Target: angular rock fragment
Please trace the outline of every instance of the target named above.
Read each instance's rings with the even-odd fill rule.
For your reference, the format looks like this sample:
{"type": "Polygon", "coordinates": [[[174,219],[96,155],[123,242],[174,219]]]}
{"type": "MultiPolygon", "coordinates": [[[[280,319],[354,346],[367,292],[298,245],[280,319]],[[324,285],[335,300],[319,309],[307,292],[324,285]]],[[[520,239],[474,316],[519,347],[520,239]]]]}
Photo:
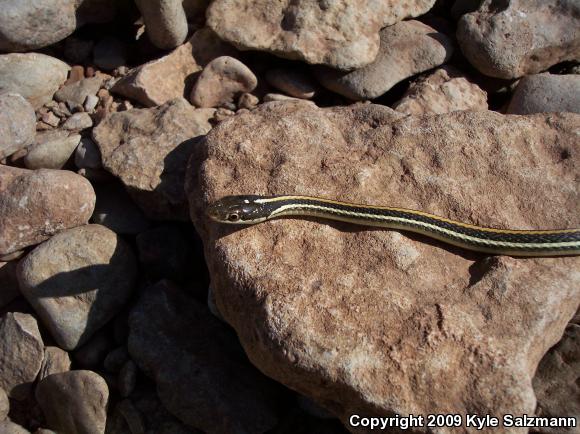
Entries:
{"type": "Polygon", "coordinates": [[[104,434],[106,422],[106,413],[109,395],[109,391],[105,380],[95,372],[83,370],[76,370],[48,376],[38,383],[35,394],[50,427],[59,432],[67,433],[92,434],[104,434]]]}
{"type": "Polygon", "coordinates": [[[43,343],[36,320],[32,315],[20,313],[7,313],[0,318],[0,385],[7,393],[9,397],[19,400],[26,399],[31,390],[32,385],[41,367],[43,356],[43,343]]]}
{"type": "Polygon", "coordinates": [[[380,33],[380,50],[375,60],[365,67],[346,73],[326,68],[317,68],[315,72],[320,83],[328,89],[354,100],[373,99],[380,96],[389,90],[397,83],[416,74],[441,65],[449,59],[453,51],[453,44],[450,38],[427,25],[415,20],[411,20],[398,23],[392,26],[384,28],[380,33]]]}
{"type": "Polygon", "coordinates": [[[84,343],[100,328],[117,314],[128,299],[133,289],[136,275],[136,260],[129,246],[113,232],[101,225],[87,225],[61,232],[36,248],[21,261],[18,268],[18,279],[22,293],[35,310],[61,348],[71,350],[84,343]]]}
{"type": "MultiPolygon", "coordinates": [[[[303,103],[270,103],[215,126],[191,156],[187,182],[192,218],[203,240],[216,303],[222,316],[235,330],[251,361],[264,373],[311,398],[346,422],[352,413],[377,415],[442,413],[533,414],[537,402],[530,381],[542,356],[559,338],[580,302],[580,257],[520,259],[469,252],[409,233],[308,219],[288,218],[240,228],[212,223],[204,214],[209,203],[224,196],[242,194],[299,194],[421,210],[465,222],[500,228],[571,228],[580,226],[580,191],[574,187],[580,174],[577,131],[580,115],[568,113],[510,117],[491,112],[455,112],[439,116],[402,117],[386,107],[367,104],[321,110],[303,103]]],[[[488,432],[503,433],[520,432],[503,426],[488,432]]]]}
{"type": "Polygon", "coordinates": [[[67,352],[57,347],[51,346],[47,346],[44,350],[44,356],[38,378],[39,381],[50,375],[60,373],[66,372],[70,370],[71,362],[70,358],[67,352]]]}
{"type": "Polygon", "coordinates": [[[458,23],[457,38],[462,51],[471,64],[484,74],[493,77],[511,79],[543,71],[558,63],[580,58],[580,5],[577,0],[506,0],[499,2],[492,0],[484,0],[477,11],[463,15],[458,23]]]}
{"type": "Polygon", "coordinates": [[[393,105],[394,109],[402,113],[417,116],[428,114],[439,114],[462,110],[488,110],[486,92],[470,81],[459,71],[451,67],[443,67],[411,84],[402,99],[393,105]]]}
{"type": "Polygon", "coordinates": [[[396,0],[375,1],[371,0],[358,1],[344,0],[330,2],[314,0],[308,0],[297,2],[289,0],[274,2],[267,0],[217,0],[212,2],[207,10],[207,23],[222,39],[231,43],[239,49],[267,51],[285,58],[300,60],[313,64],[322,64],[335,68],[346,70],[363,67],[374,60],[379,50],[379,29],[392,25],[406,18],[422,15],[433,6],[435,0],[418,0],[411,2],[396,0]]]}
{"type": "Polygon", "coordinates": [[[211,109],[196,109],[183,99],[175,99],[157,108],[145,109],[136,109],[111,114],[93,129],[93,138],[100,150],[104,167],[123,182],[134,199],[148,217],[154,219],[183,220],[187,219],[187,205],[183,187],[186,165],[196,137],[206,134],[211,128],[209,121],[215,111],[211,109]]]}
{"type": "Polygon", "coordinates": [[[95,193],[90,184],[85,178],[68,171],[42,169],[34,171],[0,165],[0,241],[0,254],[5,255],[39,243],[62,230],[85,224],[92,214],[95,202],[95,193]]]}

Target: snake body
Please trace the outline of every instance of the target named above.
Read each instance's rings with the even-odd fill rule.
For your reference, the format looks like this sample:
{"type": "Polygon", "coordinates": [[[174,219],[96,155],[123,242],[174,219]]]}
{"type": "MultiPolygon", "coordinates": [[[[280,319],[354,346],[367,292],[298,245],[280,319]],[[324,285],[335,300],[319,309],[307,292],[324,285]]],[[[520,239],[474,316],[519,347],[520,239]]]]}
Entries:
{"type": "Polygon", "coordinates": [[[224,197],[210,206],[207,211],[208,216],[216,222],[235,224],[254,224],[282,216],[311,217],[347,222],[359,225],[409,231],[424,235],[452,245],[479,252],[515,256],[556,256],[580,254],[580,229],[528,230],[497,229],[478,226],[445,218],[429,213],[408,209],[383,206],[366,205],[332,200],[308,196],[255,196],[246,195],[224,197]]]}

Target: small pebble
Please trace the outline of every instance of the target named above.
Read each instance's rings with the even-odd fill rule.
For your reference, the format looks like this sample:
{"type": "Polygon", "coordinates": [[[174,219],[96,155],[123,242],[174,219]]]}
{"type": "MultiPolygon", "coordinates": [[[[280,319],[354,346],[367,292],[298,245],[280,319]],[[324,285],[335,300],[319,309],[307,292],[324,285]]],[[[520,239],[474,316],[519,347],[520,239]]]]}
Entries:
{"type": "Polygon", "coordinates": [[[70,118],[68,118],[65,122],[62,127],[65,129],[73,131],[80,131],[89,128],[93,126],[93,122],[89,114],[83,112],[73,114],[70,118]]]}

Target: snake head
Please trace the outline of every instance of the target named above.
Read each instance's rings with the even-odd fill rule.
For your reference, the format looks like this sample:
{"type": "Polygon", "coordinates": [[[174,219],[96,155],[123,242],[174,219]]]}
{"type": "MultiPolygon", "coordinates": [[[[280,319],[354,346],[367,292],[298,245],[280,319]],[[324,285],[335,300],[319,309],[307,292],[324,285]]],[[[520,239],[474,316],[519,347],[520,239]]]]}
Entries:
{"type": "Polygon", "coordinates": [[[239,196],[226,196],[213,203],[207,208],[206,213],[212,220],[222,223],[233,224],[252,224],[261,222],[266,220],[268,215],[263,204],[256,201],[261,196],[244,195],[239,196]]]}

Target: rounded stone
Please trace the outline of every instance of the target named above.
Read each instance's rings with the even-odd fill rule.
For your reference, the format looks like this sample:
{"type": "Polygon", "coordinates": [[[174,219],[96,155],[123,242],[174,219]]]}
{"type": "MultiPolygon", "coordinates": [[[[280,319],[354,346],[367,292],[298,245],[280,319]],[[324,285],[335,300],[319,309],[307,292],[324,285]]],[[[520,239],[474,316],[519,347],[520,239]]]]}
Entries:
{"type": "Polygon", "coordinates": [[[23,159],[25,166],[30,169],[61,169],[68,161],[80,142],[81,138],[80,134],[73,134],[69,136],[65,131],[61,137],[43,142],[37,144],[29,149],[28,153],[23,159]]]}
{"type": "Polygon", "coordinates": [[[191,93],[190,101],[196,106],[206,108],[223,106],[229,104],[233,104],[238,96],[245,92],[251,92],[257,85],[257,78],[249,68],[235,58],[227,56],[221,56],[211,61],[202,71],[191,93]]]}
{"type": "Polygon", "coordinates": [[[19,94],[6,92],[7,93],[0,93],[0,160],[29,145],[34,139],[36,127],[36,118],[34,109],[28,101],[19,94]]]}
{"type": "Polygon", "coordinates": [[[94,372],[85,370],[77,370],[48,376],[38,383],[35,396],[47,420],[49,426],[59,432],[66,433],[101,434],[105,433],[106,413],[109,395],[108,387],[104,379],[94,372]]]}
{"type": "Polygon", "coordinates": [[[29,434],[31,433],[20,425],[14,423],[8,420],[7,420],[0,422],[0,433],[3,434],[29,434]]]}
{"type": "Polygon", "coordinates": [[[59,233],[35,249],[19,264],[17,272],[21,292],[33,307],[60,347],[70,351],[85,342],[99,329],[109,321],[124,306],[132,291],[136,275],[136,260],[129,246],[112,231],[100,225],[85,225],[59,233]]]}
{"type": "Polygon", "coordinates": [[[266,71],[266,79],[270,85],[290,96],[303,99],[311,99],[316,94],[316,84],[310,76],[302,72],[291,69],[274,69],[266,71]]]}
{"type": "Polygon", "coordinates": [[[27,53],[25,54],[15,53],[6,54],[0,55],[0,91],[6,91],[20,94],[30,102],[34,108],[38,108],[51,100],[54,94],[66,80],[70,67],[65,63],[55,58],[39,53],[27,53]]]}
{"type": "Polygon", "coordinates": [[[153,44],[157,47],[163,49],[172,49],[183,43],[187,36],[188,26],[182,0],[136,0],[136,3],[143,17],[147,35],[153,44]]]}

